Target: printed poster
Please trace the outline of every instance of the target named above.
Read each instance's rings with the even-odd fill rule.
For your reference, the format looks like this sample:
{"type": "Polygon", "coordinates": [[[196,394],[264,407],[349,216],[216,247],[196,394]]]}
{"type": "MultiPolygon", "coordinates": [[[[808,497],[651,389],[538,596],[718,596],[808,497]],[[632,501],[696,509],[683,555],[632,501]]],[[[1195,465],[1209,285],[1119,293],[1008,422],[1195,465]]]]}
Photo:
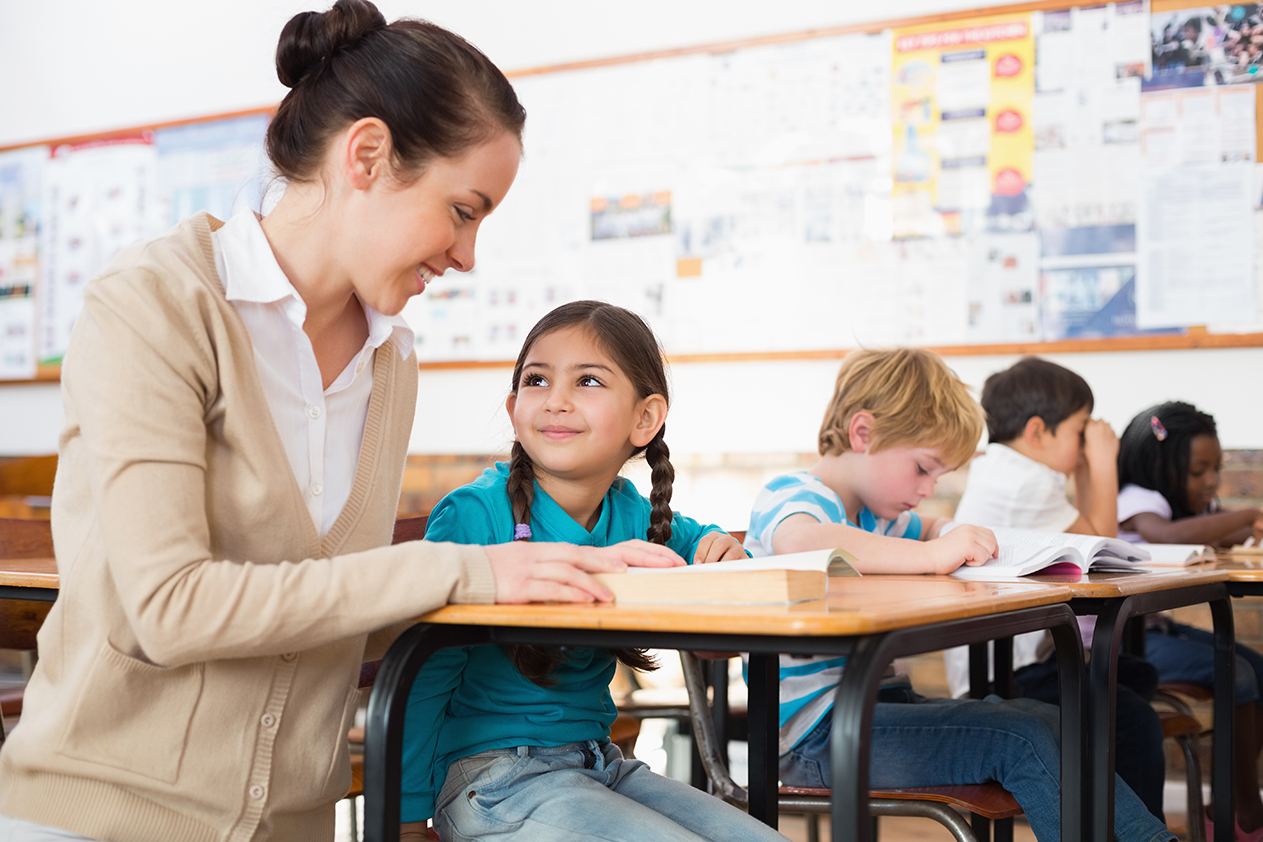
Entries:
{"type": "Polygon", "coordinates": [[[1145,90],[1255,83],[1263,79],[1263,5],[1256,3],[1239,3],[1156,12],[1150,16],[1150,31],[1152,50],[1152,76],[1145,81],[1145,90]]]}
{"type": "Polygon", "coordinates": [[[41,361],[59,361],[68,346],[71,328],[83,305],[83,289],[88,280],[102,270],[119,250],[162,231],[157,198],[157,171],[153,132],[53,148],[45,170],[42,198],[44,217],[40,237],[40,289],[38,351],[41,361]]]}
{"type": "Polygon", "coordinates": [[[37,288],[41,191],[43,171],[49,152],[45,145],[0,154],[0,379],[32,378],[36,372],[36,292],[37,288]]]}
{"type": "Polygon", "coordinates": [[[895,30],[893,39],[892,86],[894,236],[898,238],[949,235],[987,231],[1004,232],[1029,231],[1035,223],[1030,193],[1034,136],[1032,109],[1035,81],[1035,47],[1030,14],[983,17],[964,24],[932,24],[895,30]]]}

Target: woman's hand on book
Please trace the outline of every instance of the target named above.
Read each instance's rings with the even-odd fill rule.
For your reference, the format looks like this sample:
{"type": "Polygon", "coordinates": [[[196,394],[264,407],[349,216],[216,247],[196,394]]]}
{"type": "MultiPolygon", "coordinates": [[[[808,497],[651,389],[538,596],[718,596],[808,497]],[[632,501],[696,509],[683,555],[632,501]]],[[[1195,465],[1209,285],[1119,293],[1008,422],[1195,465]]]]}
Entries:
{"type": "Polygon", "coordinates": [[[490,563],[495,584],[495,597],[497,603],[612,601],[613,595],[587,574],[623,572],[629,566],[668,567],[684,565],[684,560],[667,547],[640,540],[632,540],[606,547],[586,547],[560,543],[515,542],[484,547],[490,563]]]}
{"type": "Polygon", "coordinates": [[[971,566],[980,566],[996,556],[998,549],[998,543],[993,532],[983,527],[961,524],[951,529],[947,534],[927,542],[922,547],[931,554],[930,560],[931,572],[938,574],[951,573],[963,564],[971,566]]]}
{"type": "Polygon", "coordinates": [[[702,564],[714,562],[735,560],[748,558],[740,543],[726,532],[710,532],[700,537],[693,559],[693,564],[702,564]]]}

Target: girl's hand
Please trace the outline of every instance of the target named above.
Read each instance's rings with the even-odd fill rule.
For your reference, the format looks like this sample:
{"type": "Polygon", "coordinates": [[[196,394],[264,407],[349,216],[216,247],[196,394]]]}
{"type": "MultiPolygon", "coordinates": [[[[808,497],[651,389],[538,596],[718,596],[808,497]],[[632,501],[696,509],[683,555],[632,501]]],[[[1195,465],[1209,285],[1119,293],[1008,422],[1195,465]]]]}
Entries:
{"type": "Polygon", "coordinates": [[[743,559],[747,557],[743,548],[732,536],[724,532],[710,532],[700,537],[693,561],[694,565],[715,562],[743,559]]]}
{"type": "Polygon", "coordinates": [[[671,549],[644,541],[629,541],[603,548],[584,547],[561,543],[538,543],[521,541],[483,547],[490,562],[495,585],[495,598],[498,603],[613,601],[613,594],[587,574],[623,572],[628,566],[659,567],[681,566],[685,562],[671,549]]]}
{"type": "Polygon", "coordinates": [[[927,542],[922,545],[930,555],[931,571],[936,574],[944,574],[952,572],[963,564],[970,566],[981,566],[997,555],[998,543],[994,534],[989,529],[971,525],[957,525],[945,535],[927,542]]]}

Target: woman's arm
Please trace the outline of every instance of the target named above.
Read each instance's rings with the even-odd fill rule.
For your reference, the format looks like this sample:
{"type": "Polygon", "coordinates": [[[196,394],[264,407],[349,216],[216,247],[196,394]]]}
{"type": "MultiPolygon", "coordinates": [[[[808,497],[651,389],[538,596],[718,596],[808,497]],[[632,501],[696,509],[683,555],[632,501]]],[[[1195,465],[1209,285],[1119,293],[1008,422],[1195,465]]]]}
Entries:
{"type": "Polygon", "coordinates": [[[959,524],[945,536],[923,541],[877,535],[846,524],[823,523],[806,514],[793,514],[781,521],[773,533],[773,549],[777,554],[801,552],[819,549],[842,548],[857,558],[856,568],[863,574],[896,574],[949,573],[963,564],[980,565],[995,555],[997,546],[994,535],[986,528],[959,524]]]}

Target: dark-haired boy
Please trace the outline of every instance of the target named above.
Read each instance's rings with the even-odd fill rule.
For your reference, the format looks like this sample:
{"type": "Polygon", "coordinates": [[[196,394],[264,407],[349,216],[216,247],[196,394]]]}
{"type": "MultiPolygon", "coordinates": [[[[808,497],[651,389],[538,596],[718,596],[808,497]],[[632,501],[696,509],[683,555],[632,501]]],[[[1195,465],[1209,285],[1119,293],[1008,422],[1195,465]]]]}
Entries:
{"type": "MultiPolygon", "coordinates": [[[[980,401],[986,413],[989,442],[984,453],[971,461],[966,486],[954,520],[975,525],[1110,536],[1117,535],[1117,469],[1118,439],[1106,421],[1090,418],[1094,402],[1091,389],[1079,374],[1042,358],[1028,357],[986,379],[980,401]],[[1068,501],[1066,483],[1071,472],[1075,480],[1075,504],[1068,501]]],[[[1157,683],[1157,670],[1142,658],[1120,657],[1116,738],[1116,770],[1155,815],[1161,818],[1164,771],[1161,722],[1149,704],[1157,683]]],[[[1024,696],[1056,704],[1058,697],[1050,636],[1041,632],[1014,638],[1013,662],[1017,687],[1024,696]]],[[[968,687],[968,655],[965,646],[946,652],[947,675],[953,695],[962,695],[968,687]]],[[[1081,624],[1089,644],[1091,626],[1081,624]]]]}

